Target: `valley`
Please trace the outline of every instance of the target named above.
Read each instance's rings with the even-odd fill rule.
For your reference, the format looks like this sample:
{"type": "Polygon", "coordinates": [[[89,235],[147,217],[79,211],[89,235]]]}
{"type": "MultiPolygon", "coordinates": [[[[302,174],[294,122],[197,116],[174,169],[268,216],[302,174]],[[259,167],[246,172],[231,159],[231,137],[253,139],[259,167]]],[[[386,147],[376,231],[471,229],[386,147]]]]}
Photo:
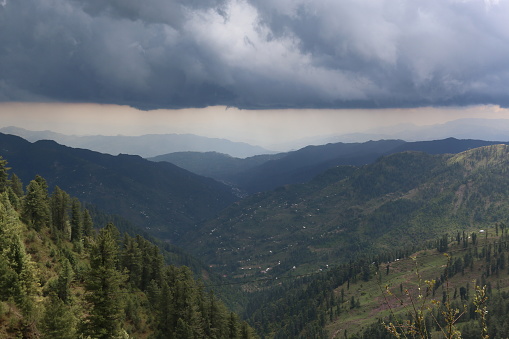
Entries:
{"type": "Polygon", "coordinates": [[[509,1],[490,0],[388,1],[147,0],[0,0],[0,339],[505,339],[509,338],[509,42],[509,1]]]}
{"type": "Polygon", "coordinates": [[[294,270],[299,273],[306,273],[335,263],[353,259],[361,255],[366,255],[415,246],[446,233],[452,233],[484,228],[504,218],[509,211],[507,201],[508,193],[505,172],[509,155],[507,145],[495,145],[463,152],[456,155],[432,155],[416,152],[403,152],[381,158],[373,164],[360,167],[340,166],[329,170],[306,184],[286,186],[271,192],[262,193],[249,197],[220,213],[219,217],[206,223],[195,237],[190,237],[190,244],[200,244],[193,247],[195,255],[208,258],[208,262],[219,268],[221,262],[224,268],[222,274],[245,275],[250,276],[252,271],[247,269],[257,266],[256,275],[284,274],[294,270]],[[485,166],[471,167],[472,163],[483,162],[483,159],[493,159],[485,166]]]}
{"type": "MultiPolygon", "coordinates": [[[[51,141],[29,142],[16,136],[0,134],[1,156],[25,184],[39,175],[45,178],[49,193],[62,188],[89,209],[96,230],[111,222],[132,237],[141,234],[159,248],[166,264],[189,268],[206,290],[212,290],[262,338],[354,338],[391,337],[381,321],[404,321],[411,298],[416,298],[416,286],[434,278],[433,295],[426,300],[442,300],[441,305],[431,307],[427,317],[445,307],[443,294],[455,300],[454,307],[459,309],[463,300],[468,314],[457,323],[465,338],[480,331],[472,302],[476,285],[489,287],[489,308],[498,303],[505,305],[509,288],[506,226],[509,222],[509,182],[506,175],[509,162],[509,146],[494,142],[450,139],[422,142],[387,141],[307,147],[293,152],[258,156],[242,159],[215,153],[188,152],[163,155],[149,160],[133,155],[111,155],[63,146],[51,141]],[[184,169],[168,162],[172,159],[184,169]]],[[[505,333],[506,329],[500,321],[502,314],[488,318],[491,333],[505,333]]],[[[157,328],[144,322],[140,328],[128,327],[132,333],[156,333],[157,328]]],[[[431,317],[426,328],[437,336],[439,326],[431,317]]],[[[44,248],[32,249],[26,240],[28,251],[47,256],[44,248]]],[[[56,232],[49,229],[42,237],[47,244],[56,232]]],[[[149,293],[147,283],[135,286],[143,293],[149,293]]],[[[46,274],[57,276],[62,273],[57,270],[46,274]]],[[[128,247],[128,238],[121,243],[128,247]]]]}

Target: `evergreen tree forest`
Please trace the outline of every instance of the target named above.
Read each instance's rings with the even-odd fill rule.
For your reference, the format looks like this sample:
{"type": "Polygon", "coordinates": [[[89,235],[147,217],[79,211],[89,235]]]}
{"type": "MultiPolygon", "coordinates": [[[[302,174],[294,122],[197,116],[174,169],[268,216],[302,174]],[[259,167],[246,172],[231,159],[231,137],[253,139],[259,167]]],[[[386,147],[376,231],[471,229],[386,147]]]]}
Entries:
{"type": "Polygon", "coordinates": [[[160,248],[150,241],[139,235],[122,234],[112,222],[99,226],[93,223],[90,211],[77,200],[58,187],[49,192],[46,180],[38,175],[24,187],[19,178],[7,166],[7,161],[0,158],[0,338],[92,338],[257,338],[256,334],[250,326],[227,308],[212,291],[205,288],[203,282],[196,280],[191,270],[184,266],[167,265],[160,248]]]}
{"type": "MultiPolygon", "coordinates": [[[[427,158],[406,170],[400,164],[414,163],[415,153],[391,157],[381,170],[369,166],[363,169],[344,168],[325,174],[308,186],[296,186],[254,196],[234,206],[213,224],[209,232],[196,228],[207,240],[220,241],[221,257],[208,263],[214,270],[172,244],[155,240],[121,217],[104,215],[97,206],[86,205],[57,186],[51,187],[39,174],[25,184],[11,171],[6,160],[0,158],[0,338],[274,338],[389,338],[393,337],[448,338],[509,338],[509,223],[505,181],[506,162],[499,162],[494,177],[485,169],[475,173],[476,164],[497,158],[481,150],[450,158],[451,168],[440,170],[442,177],[426,174],[427,158]],[[330,183],[343,184],[353,181],[355,199],[349,196],[340,201],[360,204],[372,195],[382,194],[383,201],[371,205],[372,212],[361,230],[369,236],[388,237],[383,228],[396,224],[390,244],[370,248],[369,237],[349,236],[347,228],[320,235],[311,232],[323,215],[338,215],[338,208],[324,209],[340,188],[328,188],[330,183]],[[266,234],[247,234],[253,255],[241,264],[239,252],[245,248],[226,232],[219,233],[219,225],[234,233],[229,227],[236,216],[266,234]],[[300,227],[276,228],[267,221],[280,205],[300,227]],[[284,243],[274,237],[285,233],[299,242],[271,265],[266,265],[284,243]],[[467,181],[453,184],[454,190],[442,192],[443,182],[465,177],[459,167],[465,161],[470,172],[467,181]],[[390,200],[396,194],[380,183],[384,177],[394,178],[391,183],[407,197],[390,200]],[[434,229],[432,234],[416,223],[409,229],[409,214],[419,218],[432,215],[421,223],[434,229]],[[414,179],[408,172],[417,173],[425,189],[414,191],[414,179]],[[327,196],[317,192],[316,202],[302,199],[322,186],[327,196]],[[445,206],[456,208],[456,220],[440,210],[445,206]],[[430,199],[435,189],[448,199],[430,199]],[[319,256],[328,259],[313,266],[311,259],[319,256]],[[403,242],[405,233],[422,238],[403,242]],[[332,241],[334,236],[344,236],[349,242],[332,241]],[[330,240],[330,249],[320,246],[330,240]],[[229,246],[236,248],[230,254],[225,249],[229,246]],[[424,173],[433,181],[424,181],[424,173]],[[281,199],[270,198],[276,193],[281,199]],[[416,212],[420,205],[427,207],[416,212]]],[[[345,217],[353,222],[368,210],[357,208],[345,210],[345,217]]],[[[210,243],[197,241],[194,247],[212,253],[210,243]]]]}
{"type": "Polygon", "coordinates": [[[447,234],[428,243],[421,250],[414,247],[364,258],[329,268],[318,274],[303,275],[279,279],[277,286],[260,288],[246,308],[246,316],[260,335],[275,338],[396,338],[509,338],[509,256],[509,231],[503,223],[496,223],[493,228],[480,233],[458,233],[453,236],[447,234]],[[407,324],[415,326],[417,316],[422,317],[422,334],[407,324]],[[391,333],[386,326],[394,323],[399,333],[391,333]],[[484,292],[483,304],[478,303],[480,290],[484,292]],[[447,332],[449,321],[456,332],[447,332]],[[447,319],[450,314],[454,315],[454,320],[447,319]],[[486,316],[481,319],[481,312],[486,316]]]}

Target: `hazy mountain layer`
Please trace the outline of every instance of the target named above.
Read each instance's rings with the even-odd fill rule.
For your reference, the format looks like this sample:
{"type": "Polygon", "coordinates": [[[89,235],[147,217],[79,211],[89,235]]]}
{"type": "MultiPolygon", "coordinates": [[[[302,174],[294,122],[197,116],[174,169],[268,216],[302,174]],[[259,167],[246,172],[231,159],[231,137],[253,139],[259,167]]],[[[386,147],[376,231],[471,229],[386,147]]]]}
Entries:
{"type": "Polygon", "coordinates": [[[72,147],[88,149],[104,153],[115,155],[122,153],[127,154],[139,155],[143,157],[151,157],[172,152],[191,151],[207,152],[212,151],[223,153],[242,158],[262,154],[270,153],[272,152],[259,146],[255,146],[240,142],[233,142],[225,139],[211,138],[189,134],[153,134],[138,136],[104,136],[100,135],[90,136],[84,136],[66,135],[49,131],[30,131],[15,127],[0,128],[0,132],[19,136],[29,141],[48,140],[53,140],[61,144],[72,147]]]}
{"type": "Polygon", "coordinates": [[[509,119],[491,119],[465,118],[451,121],[441,124],[419,126],[412,124],[401,124],[373,129],[368,131],[336,135],[318,136],[272,146],[276,149],[299,148],[308,145],[316,145],[341,142],[351,143],[356,142],[364,142],[368,140],[395,139],[401,139],[407,141],[415,141],[443,139],[451,137],[459,139],[474,139],[496,141],[509,141],[509,119]]]}

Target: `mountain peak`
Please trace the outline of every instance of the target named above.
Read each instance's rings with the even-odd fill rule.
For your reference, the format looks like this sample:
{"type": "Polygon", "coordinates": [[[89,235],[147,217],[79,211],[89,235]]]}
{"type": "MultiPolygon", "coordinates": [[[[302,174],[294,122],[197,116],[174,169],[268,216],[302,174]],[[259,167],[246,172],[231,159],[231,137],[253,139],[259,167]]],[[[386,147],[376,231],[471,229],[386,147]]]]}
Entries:
{"type": "Polygon", "coordinates": [[[460,164],[471,170],[475,170],[480,168],[493,167],[503,165],[505,166],[509,164],[509,146],[504,144],[494,144],[464,151],[454,156],[449,160],[449,164],[460,164]]]}

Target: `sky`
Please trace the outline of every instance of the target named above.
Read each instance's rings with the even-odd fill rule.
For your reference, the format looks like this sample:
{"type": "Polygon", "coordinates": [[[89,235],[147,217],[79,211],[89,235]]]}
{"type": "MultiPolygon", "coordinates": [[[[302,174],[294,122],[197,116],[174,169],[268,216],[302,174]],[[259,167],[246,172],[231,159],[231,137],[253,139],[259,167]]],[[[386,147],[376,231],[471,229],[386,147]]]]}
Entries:
{"type": "Polygon", "coordinates": [[[145,132],[161,129],[192,133],[203,128],[212,135],[222,126],[223,136],[236,126],[242,126],[243,138],[281,138],[286,134],[309,134],[356,125],[359,130],[376,122],[383,125],[395,118],[433,124],[434,119],[449,120],[459,112],[467,116],[474,111],[489,118],[495,110],[498,119],[509,105],[509,0],[172,0],[0,0],[0,113],[4,127],[14,107],[30,107],[30,118],[20,117],[27,124],[43,125],[44,121],[51,121],[55,129],[67,121],[84,126],[95,126],[97,133],[105,129],[124,134],[142,134],[142,125],[145,132]],[[61,114],[57,117],[47,108],[52,105],[61,114]]]}
{"type": "Polygon", "coordinates": [[[303,147],[306,143],[299,142],[315,139],[313,137],[339,135],[361,132],[369,132],[386,127],[404,124],[419,126],[434,125],[465,118],[502,119],[509,119],[509,109],[491,105],[460,107],[432,107],[377,109],[289,109],[243,110],[222,106],[202,108],[189,108],[174,110],[161,109],[149,111],[144,111],[128,106],[94,104],[40,103],[0,103],[1,127],[16,126],[35,131],[49,130],[69,135],[133,135],[174,133],[183,134],[189,133],[203,136],[228,139],[233,141],[244,142],[274,150],[286,150],[296,147],[303,147]]]}

